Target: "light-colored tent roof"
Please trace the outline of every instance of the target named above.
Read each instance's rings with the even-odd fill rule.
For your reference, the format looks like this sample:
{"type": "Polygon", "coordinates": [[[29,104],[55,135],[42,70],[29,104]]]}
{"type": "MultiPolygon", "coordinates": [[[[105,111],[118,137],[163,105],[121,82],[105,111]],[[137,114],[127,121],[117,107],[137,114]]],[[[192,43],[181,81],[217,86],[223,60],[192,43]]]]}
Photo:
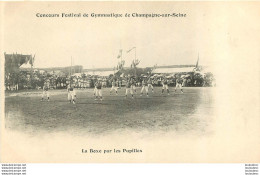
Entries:
{"type": "Polygon", "coordinates": [[[28,62],[21,65],[20,68],[31,68],[31,64],[29,62],[28,60],[28,62]]]}
{"type": "Polygon", "coordinates": [[[112,71],[92,71],[84,72],[84,73],[92,75],[105,76],[109,76],[110,74],[114,74],[114,73],[113,69],[112,71]]]}
{"type": "Polygon", "coordinates": [[[81,77],[81,73],[76,73],[72,74],[72,76],[74,76],[81,77]]]}
{"type": "Polygon", "coordinates": [[[184,67],[180,68],[158,68],[154,69],[152,73],[158,73],[156,74],[163,73],[169,73],[167,74],[176,73],[190,72],[194,72],[193,71],[195,67],[184,67]]]}

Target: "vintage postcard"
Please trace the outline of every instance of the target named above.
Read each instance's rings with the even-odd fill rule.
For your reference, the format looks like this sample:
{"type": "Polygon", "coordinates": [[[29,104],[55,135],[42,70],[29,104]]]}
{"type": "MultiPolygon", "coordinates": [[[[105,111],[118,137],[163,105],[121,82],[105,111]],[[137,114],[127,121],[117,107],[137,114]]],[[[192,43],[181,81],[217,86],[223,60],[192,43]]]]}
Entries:
{"type": "Polygon", "coordinates": [[[1,102],[0,159],[1,163],[256,163],[260,161],[260,94],[259,89],[260,77],[260,22],[260,2],[121,2],[0,2],[0,47],[1,69],[1,102]]]}

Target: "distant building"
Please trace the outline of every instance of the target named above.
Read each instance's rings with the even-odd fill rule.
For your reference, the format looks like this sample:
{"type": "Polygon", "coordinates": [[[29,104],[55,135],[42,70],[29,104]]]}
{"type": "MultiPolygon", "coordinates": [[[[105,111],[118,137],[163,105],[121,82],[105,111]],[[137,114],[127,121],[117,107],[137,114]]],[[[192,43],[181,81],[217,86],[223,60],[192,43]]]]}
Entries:
{"type": "Polygon", "coordinates": [[[159,68],[154,70],[153,69],[152,73],[157,74],[166,74],[181,73],[188,73],[193,72],[194,68],[159,68]]]}
{"type": "MultiPolygon", "coordinates": [[[[79,76],[83,73],[87,75],[93,75],[102,76],[106,77],[117,72],[118,71],[113,68],[99,68],[87,69],[83,69],[83,66],[77,65],[76,66],[68,67],[63,67],[43,68],[36,68],[33,70],[37,70],[42,74],[45,72],[55,75],[63,75],[61,76],[68,75],[75,75],[79,76]]],[[[196,67],[196,65],[171,65],[167,66],[162,66],[150,67],[146,67],[152,69],[152,74],[168,74],[185,73],[189,73],[202,70],[204,72],[209,69],[207,68],[209,67],[200,66],[196,67]]],[[[21,67],[21,70],[26,71],[30,71],[31,69],[32,68],[28,68],[25,66],[26,67],[21,67]]],[[[125,67],[124,70],[130,69],[130,67],[125,67]]]]}
{"type": "MultiPolygon", "coordinates": [[[[62,74],[62,72],[66,74],[82,73],[83,68],[84,67],[80,65],[76,65],[74,66],[64,67],[60,67],[44,68],[35,68],[41,71],[40,72],[40,73],[47,72],[51,74],[62,74]]],[[[26,67],[21,67],[21,70],[25,70],[29,71],[30,69],[26,67]]]]}
{"type": "Polygon", "coordinates": [[[112,76],[115,72],[114,68],[98,68],[94,69],[83,69],[83,73],[91,75],[104,76],[108,76],[112,74],[112,76]]]}
{"type": "Polygon", "coordinates": [[[174,65],[172,66],[159,66],[153,69],[152,73],[155,74],[166,74],[181,73],[188,73],[192,72],[197,68],[193,65],[174,65]]]}

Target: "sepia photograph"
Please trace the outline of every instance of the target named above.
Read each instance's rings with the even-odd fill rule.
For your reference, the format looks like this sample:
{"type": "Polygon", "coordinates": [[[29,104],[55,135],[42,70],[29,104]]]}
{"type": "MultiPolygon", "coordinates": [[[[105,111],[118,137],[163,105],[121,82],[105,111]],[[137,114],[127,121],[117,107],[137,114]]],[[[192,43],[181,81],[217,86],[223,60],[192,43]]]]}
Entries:
{"type": "Polygon", "coordinates": [[[260,26],[258,22],[260,3],[256,2],[1,2],[1,36],[0,40],[1,64],[1,162],[40,163],[190,163],[232,163],[259,162],[260,153],[258,149],[260,145],[259,92],[259,34],[260,26]],[[248,23],[243,25],[240,21],[248,23]]]}

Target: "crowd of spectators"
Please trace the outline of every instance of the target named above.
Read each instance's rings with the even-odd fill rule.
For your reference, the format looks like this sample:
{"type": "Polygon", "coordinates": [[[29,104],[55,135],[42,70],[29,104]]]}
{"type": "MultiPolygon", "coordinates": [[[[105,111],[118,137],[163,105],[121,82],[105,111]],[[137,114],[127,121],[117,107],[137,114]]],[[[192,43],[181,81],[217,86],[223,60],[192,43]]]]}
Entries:
{"type": "MultiPolygon", "coordinates": [[[[35,89],[40,89],[44,86],[44,82],[48,82],[51,89],[62,89],[67,88],[67,84],[73,83],[74,87],[80,89],[88,88],[92,88],[96,80],[101,79],[103,87],[110,87],[113,80],[115,80],[118,87],[125,86],[126,82],[130,75],[123,75],[125,74],[117,75],[101,76],[95,75],[91,75],[82,73],[78,73],[73,75],[67,75],[63,73],[57,73],[59,74],[45,72],[33,71],[35,72],[25,71],[20,71],[19,74],[12,74],[6,75],[5,80],[5,84],[6,90],[35,89]]],[[[141,81],[146,78],[151,78],[153,86],[161,86],[161,82],[165,77],[168,81],[170,86],[176,86],[176,79],[179,75],[182,78],[184,87],[207,87],[216,86],[216,82],[214,77],[212,73],[208,72],[203,74],[199,72],[190,72],[190,73],[164,74],[142,74],[138,76],[132,76],[136,82],[136,86],[141,86],[141,81]]]]}

